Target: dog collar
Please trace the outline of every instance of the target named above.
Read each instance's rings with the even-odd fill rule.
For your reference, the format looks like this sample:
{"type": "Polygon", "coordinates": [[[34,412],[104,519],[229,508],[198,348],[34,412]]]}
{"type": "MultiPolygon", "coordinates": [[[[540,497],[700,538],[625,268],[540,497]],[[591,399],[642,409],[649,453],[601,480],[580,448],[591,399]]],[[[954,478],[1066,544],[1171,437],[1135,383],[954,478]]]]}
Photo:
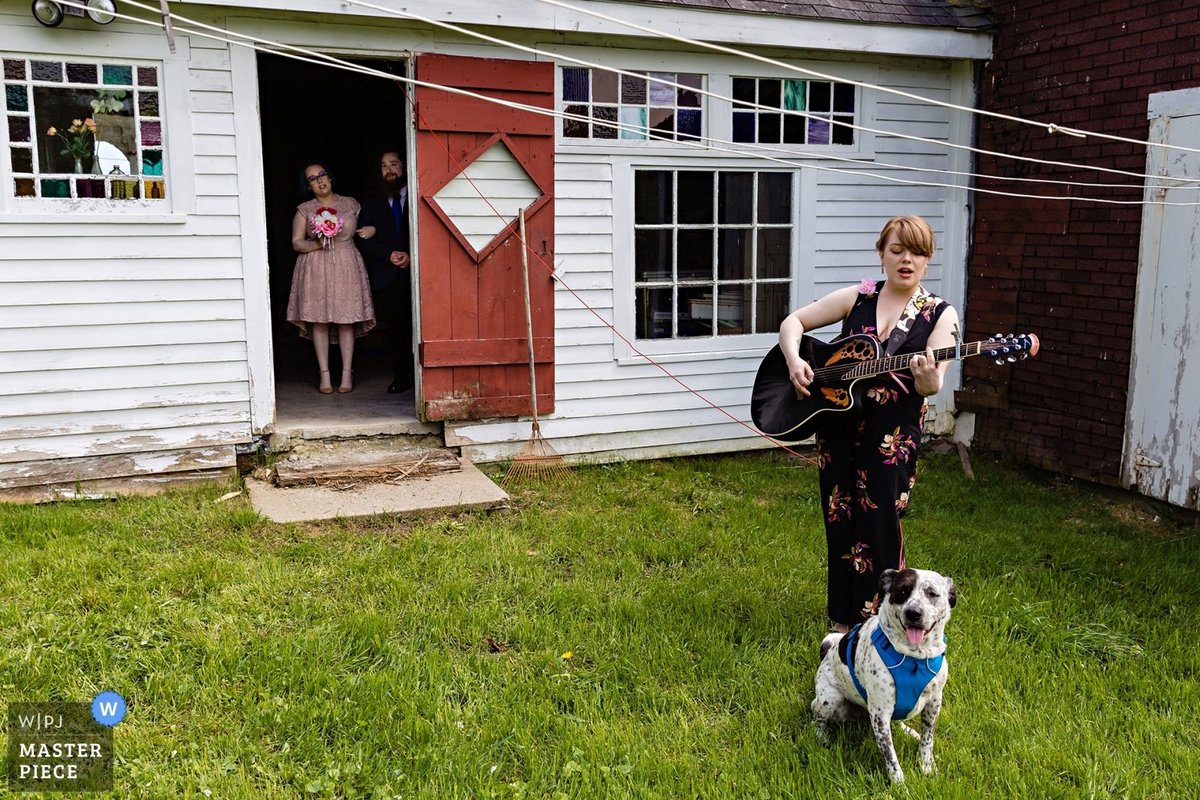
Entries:
{"type": "MultiPolygon", "coordinates": [[[[945,653],[924,660],[898,653],[880,626],[875,628],[871,640],[884,665],[891,673],[895,687],[896,700],[892,715],[893,720],[908,719],[925,688],[941,669],[945,660],[945,653]]],[[[845,659],[851,679],[864,701],[868,702],[868,693],[856,674],[854,654],[861,623],[853,627],[846,636],[845,659]]]]}

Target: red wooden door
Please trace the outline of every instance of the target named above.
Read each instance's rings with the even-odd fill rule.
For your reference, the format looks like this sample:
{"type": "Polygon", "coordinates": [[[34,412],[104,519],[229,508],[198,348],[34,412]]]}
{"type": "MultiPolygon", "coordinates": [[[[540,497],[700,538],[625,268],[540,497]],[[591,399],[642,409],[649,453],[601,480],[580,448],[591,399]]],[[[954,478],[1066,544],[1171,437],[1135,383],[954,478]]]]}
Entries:
{"type": "MultiPolygon", "coordinates": [[[[423,386],[417,414],[424,420],[473,419],[531,413],[528,343],[525,322],[521,243],[517,233],[516,208],[525,207],[530,287],[539,415],[553,411],[554,385],[553,245],[554,209],[553,196],[554,118],[424,86],[416,86],[416,162],[418,191],[420,347],[423,386]],[[518,176],[516,197],[504,196],[503,181],[488,182],[491,162],[518,176]]],[[[423,54],[416,57],[417,80],[545,109],[554,108],[553,64],[423,54]]]]}

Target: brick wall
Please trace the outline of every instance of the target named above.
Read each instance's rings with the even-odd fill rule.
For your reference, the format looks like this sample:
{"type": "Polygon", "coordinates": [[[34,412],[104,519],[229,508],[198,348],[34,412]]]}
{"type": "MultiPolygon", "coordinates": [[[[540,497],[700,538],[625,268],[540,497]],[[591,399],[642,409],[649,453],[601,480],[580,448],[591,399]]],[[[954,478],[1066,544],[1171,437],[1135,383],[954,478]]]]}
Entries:
{"type": "MultiPolygon", "coordinates": [[[[974,240],[969,266],[965,335],[972,341],[996,332],[1037,333],[1043,342],[1038,358],[1000,368],[980,358],[966,362],[964,390],[957,395],[960,408],[977,412],[976,446],[1011,453],[1022,460],[1065,473],[1107,483],[1118,483],[1124,432],[1141,222],[1140,206],[1087,202],[1081,197],[1129,201],[1142,199],[1141,181],[1137,177],[1102,172],[1099,167],[1141,174],[1145,167],[1145,149],[1139,145],[1072,137],[1002,120],[979,119],[979,147],[1033,159],[1090,165],[1083,169],[980,155],[978,172],[995,178],[979,179],[978,187],[1034,195],[1026,199],[976,192],[974,240]],[[998,180],[1021,177],[1116,185],[1087,187],[998,180]]],[[[982,106],[990,111],[1140,140],[1148,138],[1147,101],[1149,93],[1200,86],[1200,3],[1115,0],[1018,0],[991,5],[997,26],[993,58],[982,75],[982,106]]]]}

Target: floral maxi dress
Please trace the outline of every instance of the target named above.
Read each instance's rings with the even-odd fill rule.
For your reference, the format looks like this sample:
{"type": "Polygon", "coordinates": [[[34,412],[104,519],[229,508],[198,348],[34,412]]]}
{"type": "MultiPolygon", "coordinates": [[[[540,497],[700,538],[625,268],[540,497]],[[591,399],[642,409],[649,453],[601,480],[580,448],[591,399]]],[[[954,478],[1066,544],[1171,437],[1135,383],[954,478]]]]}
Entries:
{"type": "MultiPolygon", "coordinates": [[[[878,611],[878,577],[886,568],[903,569],[905,565],[903,532],[900,521],[908,507],[910,493],[913,488],[927,402],[917,391],[908,371],[887,374],[859,383],[856,389],[867,387],[851,410],[835,414],[817,434],[820,487],[828,547],[828,613],[831,621],[853,625],[878,611]]],[[[930,333],[947,306],[941,298],[925,293],[903,344],[896,351],[896,355],[924,351],[930,333]]],[[[839,335],[870,334],[878,339],[876,310],[879,291],[869,281],[865,281],[839,335]]]]}

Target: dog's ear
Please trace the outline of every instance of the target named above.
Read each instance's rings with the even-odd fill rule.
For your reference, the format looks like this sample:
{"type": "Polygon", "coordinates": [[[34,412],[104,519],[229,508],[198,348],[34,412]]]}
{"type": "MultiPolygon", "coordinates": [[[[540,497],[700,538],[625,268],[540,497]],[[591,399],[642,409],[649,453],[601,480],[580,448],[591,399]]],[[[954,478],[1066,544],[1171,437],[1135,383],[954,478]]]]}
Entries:
{"type": "Polygon", "coordinates": [[[951,578],[947,577],[945,579],[947,586],[949,608],[954,608],[957,601],[957,591],[955,583],[951,578]]]}
{"type": "Polygon", "coordinates": [[[879,579],[879,584],[882,595],[890,592],[893,580],[898,573],[895,569],[886,569],[881,575],[879,579]]]}

